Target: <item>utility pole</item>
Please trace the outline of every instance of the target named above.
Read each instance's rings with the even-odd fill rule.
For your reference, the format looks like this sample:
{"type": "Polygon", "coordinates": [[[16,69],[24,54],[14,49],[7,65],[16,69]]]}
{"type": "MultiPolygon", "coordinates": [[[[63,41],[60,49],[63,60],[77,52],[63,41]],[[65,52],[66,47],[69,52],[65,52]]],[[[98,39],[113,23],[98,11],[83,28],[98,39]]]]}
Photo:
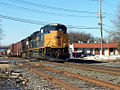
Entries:
{"type": "Polygon", "coordinates": [[[99,5],[100,13],[99,11],[100,19],[100,26],[101,38],[101,55],[103,55],[103,41],[102,28],[102,14],[103,14],[101,10],[101,0],[99,0],[99,5]]]}

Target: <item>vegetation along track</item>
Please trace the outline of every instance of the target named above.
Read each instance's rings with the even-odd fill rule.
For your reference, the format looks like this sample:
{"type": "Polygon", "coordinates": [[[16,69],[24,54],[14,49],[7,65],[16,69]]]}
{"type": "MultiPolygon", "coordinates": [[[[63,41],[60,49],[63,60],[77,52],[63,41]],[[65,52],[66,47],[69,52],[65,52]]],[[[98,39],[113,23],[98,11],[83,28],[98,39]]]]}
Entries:
{"type": "Polygon", "coordinates": [[[112,75],[116,75],[120,76],[120,68],[117,68],[113,67],[115,68],[106,66],[93,65],[81,64],[67,62],[63,63],[50,62],[44,61],[40,61],[48,64],[51,64],[58,65],[62,66],[76,68],[86,70],[98,72],[111,74],[112,75]]]}
{"type": "MultiPolygon", "coordinates": [[[[95,79],[85,76],[73,73],[69,72],[54,68],[49,66],[45,66],[40,64],[38,64],[31,62],[25,62],[30,64],[28,65],[33,65],[38,67],[41,68],[39,67],[43,68],[53,71],[65,74],[69,76],[76,77],[76,78],[84,80],[89,82],[98,84],[103,86],[108,87],[115,90],[120,90],[120,86],[118,85],[107,82],[101,80],[95,79]]],[[[54,81],[56,83],[57,83],[65,88],[69,90],[78,90],[80,89],[76,88],[72,85],[66,84],[66,83],[54,78],[39,71],[35,69],[30,67],[31,66],[27,66],[21,63],[16,63],[19,65],[24,67],[37,73],[43,76],[49,80],[54,81]]]]}

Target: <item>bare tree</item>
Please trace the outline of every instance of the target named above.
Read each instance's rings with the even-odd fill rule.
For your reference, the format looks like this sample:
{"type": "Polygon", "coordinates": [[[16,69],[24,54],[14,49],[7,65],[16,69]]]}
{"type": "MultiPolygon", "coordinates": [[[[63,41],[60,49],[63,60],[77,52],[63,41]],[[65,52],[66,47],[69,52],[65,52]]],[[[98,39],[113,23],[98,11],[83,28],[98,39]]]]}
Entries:
{"type": "MultiPolygon", "coordinates": [[[[1,45],[1,40],[2,40],[2,30],[0,26],[0,45],[1,45]]],[[[1,25],[0,25],[1,26],[1,25]]]]}
{"type": "Polygon", "coordinates": [[[1,41],[2,37],[1,36],[2,36],[1,32],[2,34],[2,31],[0,27],[0,44],[1,46],[1,41]]]}
{"type": "Polygon", "coordinates": [[[69,32],[68,35],[69,33],[69,38],[70,42],[72,42],[83,41],[84,42],[89,41],[93,42],[94,41],[94,37],[89,33],[87,34],[83,32],[69,32]]]}
{"type": "MultiPolygon", "coordinates": [[[[68,33],[69,37],[69,42],[71,43],[80,41],[85,42],[89,41],[91,43],[97,42],[96,43],[102,42],[101,41],[101,39],[97,37],[92,36],[90,33],[78,32],[70,32],[68,33]]],[[[106,42],[104,39],[103,42],[106,42]]]]}
{"type": "Polygon", "coordinates": [[[120,42],[120,3],[119,1],[118,10],[116,16],[116,17],[113,21],[112,19],[113,27],[115,28],[112,28],[112,32],[108,34],[110,35],[107,36],[110,36],[110,41],[113,42],[120,42]]]}

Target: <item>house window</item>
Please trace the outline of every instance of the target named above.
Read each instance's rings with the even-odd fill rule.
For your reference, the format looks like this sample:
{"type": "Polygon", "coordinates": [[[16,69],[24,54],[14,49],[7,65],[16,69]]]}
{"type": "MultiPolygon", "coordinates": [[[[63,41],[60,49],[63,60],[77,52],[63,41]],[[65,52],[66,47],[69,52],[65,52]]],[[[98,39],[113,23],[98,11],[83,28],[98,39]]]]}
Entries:
{"type": "Polygon", "coordinates": [[[93,49],[91,47],[90,51],[91,55],[93,53],[93,49]]]}
{"type": "Polygon", "coordinates": [[[77,52],[77,48],[76,49],[75,47],[74,52],[77,52]]]}
{"type": "Polygon", "coordinates": [[[100,55],[100,50],[101,49],[97,48],[95,50],[95,55],[100,55]]]}

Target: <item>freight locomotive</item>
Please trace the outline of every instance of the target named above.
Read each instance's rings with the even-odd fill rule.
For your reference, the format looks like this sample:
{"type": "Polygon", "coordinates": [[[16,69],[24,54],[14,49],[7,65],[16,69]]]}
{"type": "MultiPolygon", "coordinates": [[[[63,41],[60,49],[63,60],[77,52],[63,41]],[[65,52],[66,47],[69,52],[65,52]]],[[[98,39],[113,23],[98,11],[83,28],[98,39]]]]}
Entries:
{"type": "Polygon", "coordinates": [[[10,48],[10,56],[17,56],[27,58],[38,58],[51,61],[66,61],[69,57],[68,47],[69,47],[68,43],[68,39],[67,28],[65,25],[59,24],[48,24],[43,27],[42,26],[40,30],[35,32],[28,37],[24,39],[17,43],[12,44],[10,48]]]}

